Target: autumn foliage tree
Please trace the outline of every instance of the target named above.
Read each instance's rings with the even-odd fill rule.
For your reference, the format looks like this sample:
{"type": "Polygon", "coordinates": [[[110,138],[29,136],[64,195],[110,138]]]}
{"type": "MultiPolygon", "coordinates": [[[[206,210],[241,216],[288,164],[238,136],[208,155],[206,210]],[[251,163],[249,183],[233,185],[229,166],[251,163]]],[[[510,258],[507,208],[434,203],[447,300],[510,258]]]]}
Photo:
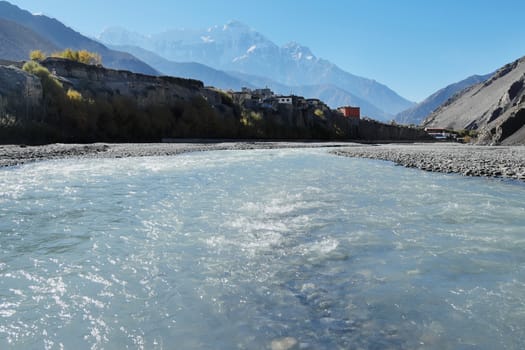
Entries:
{"type": "Polygon", "coordinates": [[[43,60],[48,57],[62,58],[90,65],[95,65],[102,64],[102,60],[100,55],[96,53],[90,52],[86,50],[73,50],[68,48],[63,51],[53,53],[49,56],[39,50],[35,50],[30,52],[30,60],[39,62],[43,60]]]}
{"type": "Polygon", "coordinates": [[[99,54],[90,52],[86,50],[73,50],[68,48],[61,52],[56,52],[51,55],[51,57],[62,58],[86,64],[93,65],[101,64],[102,62],[101,56],[99,54]]]}
{"type": "Polygon", "coordinates": [[[39,62],[40,61],[44,60],[46,57],[46,55],[40,50],[33,50],[32,52],[31,50],[29,57],[30,55],[30,60],[39,62]]]}

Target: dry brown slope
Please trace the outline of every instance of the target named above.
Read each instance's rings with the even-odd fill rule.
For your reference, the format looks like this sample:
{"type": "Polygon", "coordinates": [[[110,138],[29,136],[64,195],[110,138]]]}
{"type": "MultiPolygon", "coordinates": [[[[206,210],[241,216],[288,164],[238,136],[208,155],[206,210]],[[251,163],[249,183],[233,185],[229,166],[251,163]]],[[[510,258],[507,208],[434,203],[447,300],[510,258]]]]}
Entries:
{"type": "MultiPolygon", "coordinates": [[[[426,119],[423,125],[429,127],[449,128],[457,130],[464,129],[470,129],[479,130],[481,134],[480,141],[486,143],[509,143],[504,141],[515,133],[518,132],[525,123],[525,56],[501,68],[486,82],[478,84],[449,100],[426,119]]],[[[513,144],[525,144],[525,137],[520,137],[524,133],[520,132],[511,138],[513,144]]]]}

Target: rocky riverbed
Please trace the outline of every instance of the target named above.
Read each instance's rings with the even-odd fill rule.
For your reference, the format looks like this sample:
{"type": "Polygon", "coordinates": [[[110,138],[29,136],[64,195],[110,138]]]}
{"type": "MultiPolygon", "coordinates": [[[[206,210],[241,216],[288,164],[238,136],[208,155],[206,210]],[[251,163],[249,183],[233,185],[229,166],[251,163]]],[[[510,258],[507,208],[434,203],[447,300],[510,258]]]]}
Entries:
{"type": "Polygon", "coordinates": [[[442,143],[433,143],[431,144],[396,144],[374,145],[364,145],[337,150],[333,152],[337,155],[390,161],[403,166],[428,171],[448,173],[456,173],[468,176],[481,176],[511,178],[525,181],[525,146],[479,146],[442,143]]]}

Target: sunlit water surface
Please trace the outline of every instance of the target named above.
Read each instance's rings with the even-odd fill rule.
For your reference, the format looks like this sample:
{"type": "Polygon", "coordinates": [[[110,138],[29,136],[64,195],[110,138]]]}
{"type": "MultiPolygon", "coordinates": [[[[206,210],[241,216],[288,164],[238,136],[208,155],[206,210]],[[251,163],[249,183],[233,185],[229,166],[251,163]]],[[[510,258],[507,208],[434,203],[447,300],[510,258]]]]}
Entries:
{"type": "Polygon", "coordinates": [[[384,162],[335,157],[322,150],[213,151],[172,157],[51,161],[0,170],[0,349],[119,349],[124,348],[167,349],[281,349],[293,346],[297,349],[391,349],[411,348],[434,349],[521,349],[525,347],[525,187],[520,183],[429,173],[406,169],[384,162]]]}

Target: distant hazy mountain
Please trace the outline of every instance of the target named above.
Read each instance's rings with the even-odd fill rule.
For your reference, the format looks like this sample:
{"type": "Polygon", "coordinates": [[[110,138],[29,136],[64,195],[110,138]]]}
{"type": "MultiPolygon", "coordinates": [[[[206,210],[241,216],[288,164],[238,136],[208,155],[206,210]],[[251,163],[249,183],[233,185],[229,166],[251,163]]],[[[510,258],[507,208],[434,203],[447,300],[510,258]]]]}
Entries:
{"type": "Polygon", "coordinates": [[[174,62],[166,59],[150,51],[134,46],[115,46],[111,45],[110,47],[117,50],[128,52],[145,62],[163,74],[179,77],[196,79],[203,81],[205,85],[217,87],[223,89],[230,89],[239,90],[243,87],[255,87],[246,81],[237,78],[222,71],[214,69],[203,64],[192,62],[174,62]]]}
{"type": "MultiPolygon", "coordinates": [[[[9,30],[5,25],[3,32],[5,36],[8,33],[19,32],[16,45],[23,51],[27,51],[23,58],[27,58],[30,50],[35,49],[41,49],[49,54],[57,49],[63,49],[67,48],[76,49],[85,49],[91,51],[96,52],[102,56],[103,64],[108,67],[113,68],[130,70],[136,72],[154,75],[158,73],[151,67],[129,54],[108,49],[107,47],[93,40],[86,37],[66,26],[57,20],[45,16],[37,15],[33,15],[29,12],[21,9],[5,1],[0,1],[0,18],[18,24],[16,28],[11,26],[9,30]],[[34,35],[30,37],[28,29],[33,32],[43,39],[41,44],[35,43],[34,35]]],[[[21,59],[20,52],[15,55],[16,52],[13,50],[13,56],[2,58],[21,59]]]]}
{"type": "Polygon", "coordinates": [[[511,144],[525,144],[525,56],[515,62],[508,64],[500,69],[486,81],[473,86],[456,95],[436,110],[424,121],[424,125],[430,127],[477,130],[480,132],[479,142],[511,144]]]}
{"type": "Polygon", "coordinates": [[[469,77],[459,82],[449,85],[433,94],[420,103],[404,111],[399,113],[395,116],[395,120],[399,123],[404,124],[413,124],[418,125],[436,109],[456,94],[471,86],[487,80],[493,73],[481,76],[477,75],[469,77]]]}
{"type": "Polygon", "coordinates": [[[192,62],[180,63],[167,60],[154,53],[135,46],[109,46],[115,49],[128,52],[147,63],[163,74],[195,79],[201,80],[207,85],[225,89],[239,90],[243,87],[255,88],[260,87],[270,87],[275,93],[282,94],[294,94],[304,96],[308,98],[313,97],[319,98],[333,108],[344,105],[355,105],[360,106],[363,115],[372,116],[379,120],[386,121],[392,118],[387,114],[368,102],[345,91],[333,85],[323,84],[324,85],[291,86],[285,85],[264,77],[236,72],[232,71],[228,72],[217,70],[202,64],[192,62]]]}
{"type": "Polygon", "coordinates": [[[47,52],[55,51],[59,48],[30,29],[11,21],[0,18],[0,58],[5,59],[18,61],[23,60],[28,58],[30,51],[37,49],[47,52]]]}
{"type": "Polygon", "coordinates": [[[118,28],[112,28],[105,31],[100,35],[100,40],[109,44],[138,46],[154,52],[167,59],[178,62],[198,62],[223,71],[234,71],[252,75],[263,76],[286,86],[325,85],[333,85],[376,106],[386,114],[393,115],[413,105],[413,103],[403,98],[387,87],[375,81],[357,76],[344,71],[329,61],[318,58],[307,48],[296,43],[290,43],[281,47],[266,38],[261,34],[238,22],[231,22],[226,25],[212,27],[206,30],[175,30],[148,36],[131,32],[118,28]]]}

